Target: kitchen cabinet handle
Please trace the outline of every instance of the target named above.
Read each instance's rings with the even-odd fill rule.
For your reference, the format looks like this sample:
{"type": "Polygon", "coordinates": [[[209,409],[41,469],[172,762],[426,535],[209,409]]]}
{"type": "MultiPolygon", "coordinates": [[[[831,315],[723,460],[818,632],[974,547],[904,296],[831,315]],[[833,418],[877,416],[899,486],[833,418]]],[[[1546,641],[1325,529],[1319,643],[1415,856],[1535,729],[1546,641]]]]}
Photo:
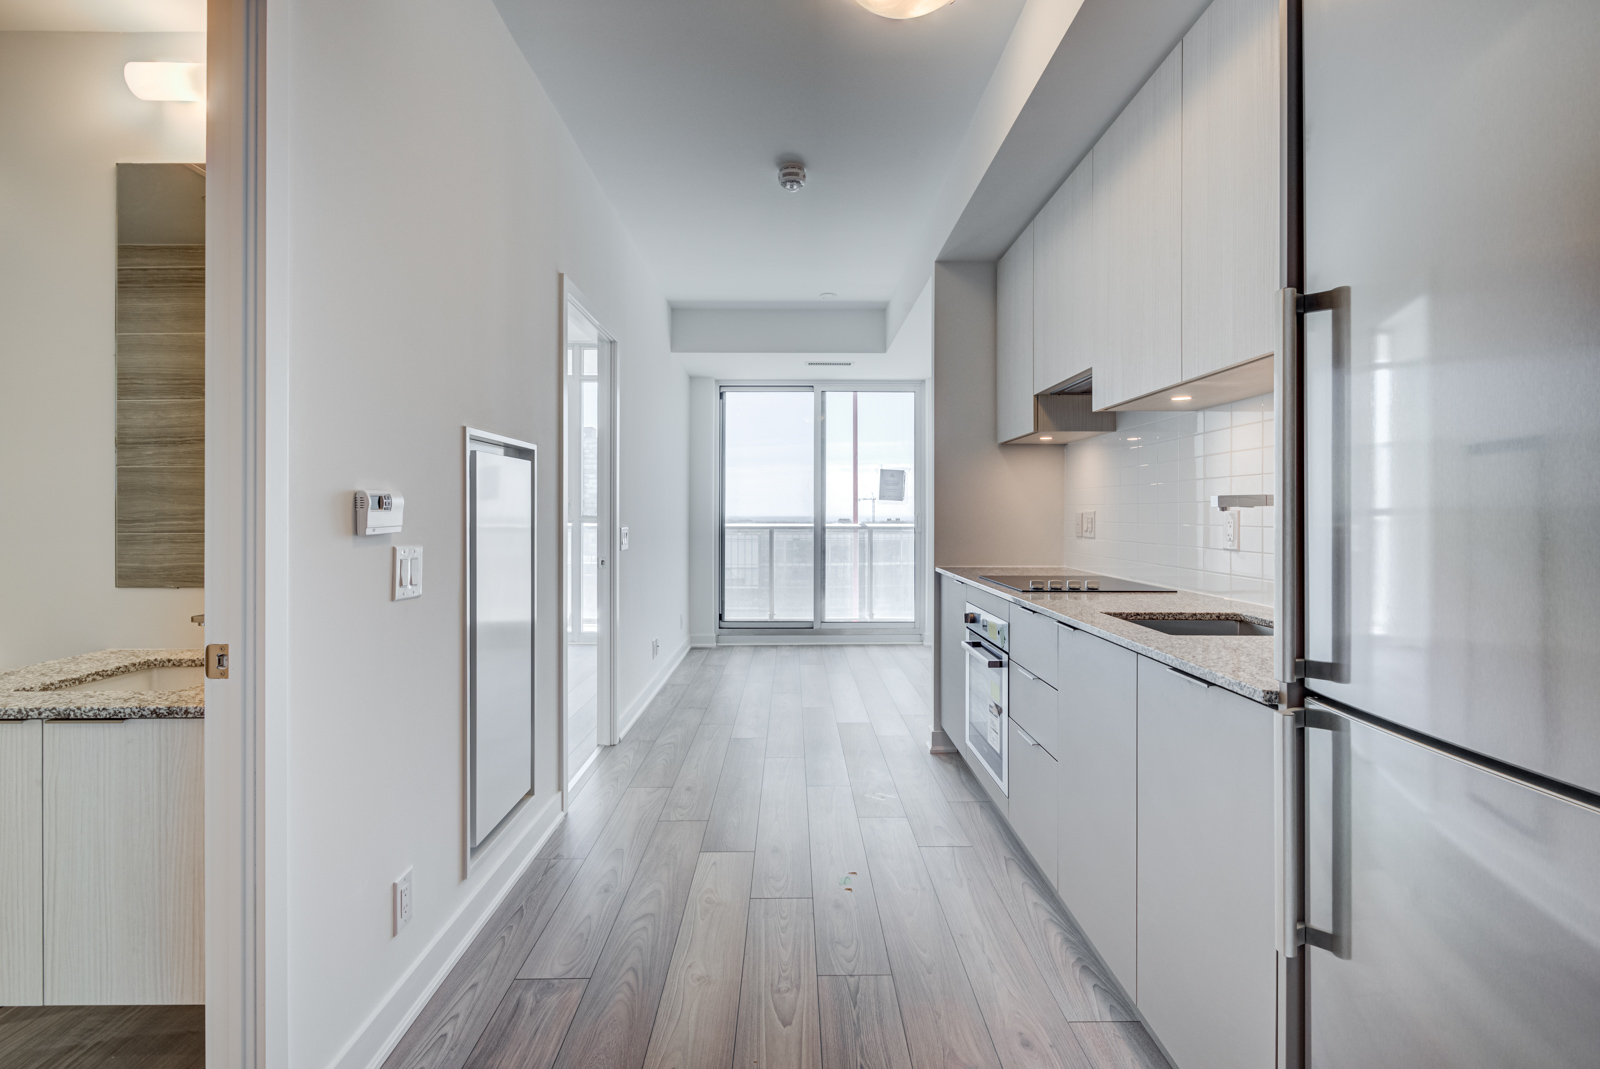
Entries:
{"type": "Polygon", "coordinates": [[[1011,664],[1011,666],[1029,680],[1038,681],[1038,677],[1033,674],[1014,661],[1011,664]]]}
{"type": "Polygon", "coordinates": [[[1185,682],[1208,690],[1212,685],[1202,680],[1198,679],[1170,666],[1162,665],[1166,670],[1185,682]]]}
{"type": "Polygon", "coordinates": [[[1018,734],[1031,747],[1040,747],[1040,745],[1032,736],[1013,720],[1012,723],[1018,734]]]}

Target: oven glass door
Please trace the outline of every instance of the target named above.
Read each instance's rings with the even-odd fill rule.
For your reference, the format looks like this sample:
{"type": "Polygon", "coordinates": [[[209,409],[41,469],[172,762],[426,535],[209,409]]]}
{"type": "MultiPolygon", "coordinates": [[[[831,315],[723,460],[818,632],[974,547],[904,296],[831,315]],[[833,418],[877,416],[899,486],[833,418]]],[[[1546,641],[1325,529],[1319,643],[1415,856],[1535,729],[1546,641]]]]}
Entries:
{"type": "Polygon", "coordinates": [[[1005,655],[983,645],[967,647],[967,670],[966,739],[973,754],[998,785],[1003,793],[1008,794],[1007,672],[1005,655]]]}

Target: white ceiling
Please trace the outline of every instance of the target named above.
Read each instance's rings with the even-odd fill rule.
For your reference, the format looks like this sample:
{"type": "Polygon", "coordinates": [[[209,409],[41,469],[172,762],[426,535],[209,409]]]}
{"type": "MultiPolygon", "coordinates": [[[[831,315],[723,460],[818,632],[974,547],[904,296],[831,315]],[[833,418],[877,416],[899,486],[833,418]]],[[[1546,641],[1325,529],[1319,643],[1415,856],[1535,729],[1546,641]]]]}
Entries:
{"type": "Polygon", "coordinates": [[[205,32],[207,19],[206,0],[0,0],[0,31],[161,32],[205,32]]]}
{"type": "Polygon", "coordinates": [[[961,0],[924,18],[901,21],[874,16],[850,0],[496,0],[507,23],[672,302],[814,302],[826,291],[847,302],[886,302],[926,236],[939,192],[1023,5],[1023,0],[961,0]],[[777,186],[777,163],[790,153],[805,161],[809,176],[805,190],[791,195],[777,186]]]}

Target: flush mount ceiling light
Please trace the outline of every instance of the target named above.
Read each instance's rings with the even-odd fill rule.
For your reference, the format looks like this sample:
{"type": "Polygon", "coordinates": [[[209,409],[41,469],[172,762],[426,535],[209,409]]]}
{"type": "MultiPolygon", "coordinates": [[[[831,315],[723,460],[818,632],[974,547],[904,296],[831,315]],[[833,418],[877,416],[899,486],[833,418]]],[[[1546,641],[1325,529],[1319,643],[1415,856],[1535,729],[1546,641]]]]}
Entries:
{"type": "Polygon", "coordinates": [[[803,187],[806,180],[806,171],[804,166],[800,161],[792,160],[784,162],[779,165],[778,180],[782,189],[791,192],[799,192],[803,187]]]}
{"type": "Polygon", "coordinates": [[[185,101],[196,102],[205,100],[206,69],[204,64],[181,62],[130,62],[125,65],[124,76],[127,85],[136,97],[150,101],[185,101]]]}
{"type": "Polygon", "coordinates": [[[1171,401],[1176,402],[1183,402],[1192,400],[1192,396],[1188,395],[1178,395],[1170,398],[1171,401]]]}
{"type": "Polygon", "coordinates": [[[894,19],[911,19],[926,15],[953,2],[953,0],[855,0],[861,7],[882,17],[894,19]]]}

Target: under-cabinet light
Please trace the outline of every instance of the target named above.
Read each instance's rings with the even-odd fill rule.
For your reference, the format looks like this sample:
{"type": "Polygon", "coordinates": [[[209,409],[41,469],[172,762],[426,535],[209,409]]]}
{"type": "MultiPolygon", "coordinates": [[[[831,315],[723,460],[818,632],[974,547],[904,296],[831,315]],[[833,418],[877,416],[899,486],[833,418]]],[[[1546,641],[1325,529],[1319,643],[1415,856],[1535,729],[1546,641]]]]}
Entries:
{"type": "Polygon", "coordinates": [[[1188,401],[1192,400],[1192,396],[1188,395],[1178,395],[1170,398],[1171,401],[1178,402],[1188,401]]]}

